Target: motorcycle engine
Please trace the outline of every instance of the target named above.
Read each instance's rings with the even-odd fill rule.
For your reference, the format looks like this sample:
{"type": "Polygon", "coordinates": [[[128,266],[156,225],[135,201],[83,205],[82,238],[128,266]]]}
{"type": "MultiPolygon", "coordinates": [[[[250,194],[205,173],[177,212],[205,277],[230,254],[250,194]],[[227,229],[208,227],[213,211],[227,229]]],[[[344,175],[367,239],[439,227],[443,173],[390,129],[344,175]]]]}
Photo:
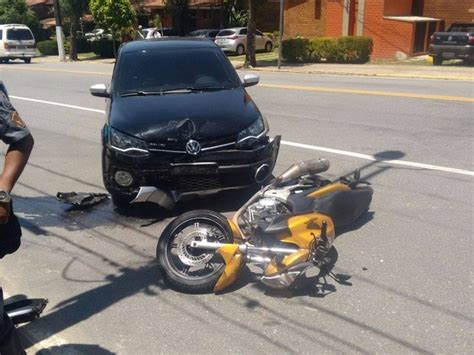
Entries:
{"type": "Polygon", "coordinates": [[[249,206],[246,211],[246,218],[248,222],[263,221],[270,223],[277,215],[290,213],[290,210],[281,202],[274,198],[262,198],[255,203],[249,206]]]}

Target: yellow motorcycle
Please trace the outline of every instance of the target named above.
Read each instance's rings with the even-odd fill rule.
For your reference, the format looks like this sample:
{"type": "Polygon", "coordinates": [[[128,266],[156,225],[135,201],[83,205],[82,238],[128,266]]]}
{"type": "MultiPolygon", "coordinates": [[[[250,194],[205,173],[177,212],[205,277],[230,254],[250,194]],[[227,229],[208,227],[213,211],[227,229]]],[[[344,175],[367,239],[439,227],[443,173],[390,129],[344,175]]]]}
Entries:
{"type": "Polygon", "coordinates": [[[272,288],[290,288],[308,269],[316,267],[321,269],[327,261],[326,255],[332,246],[338,229],[353,223],[368,210],[372,199],[373,190],[368,183],[360,181],[360,172],[356,171],[351,177],[342,177],[334,182],[317,175],[329,169],[329,161],[324,159],[296,163],[257,193],[229,219],[221,214],[208,210],[197,210],[186,213],[173,220],[162,233],[157,248],[157,257],[167,283],[176,290],[189,293],[220,292],[237,280],[243,267],[248,263],[260,264],[263,271],[260,281],[272,288]]]}

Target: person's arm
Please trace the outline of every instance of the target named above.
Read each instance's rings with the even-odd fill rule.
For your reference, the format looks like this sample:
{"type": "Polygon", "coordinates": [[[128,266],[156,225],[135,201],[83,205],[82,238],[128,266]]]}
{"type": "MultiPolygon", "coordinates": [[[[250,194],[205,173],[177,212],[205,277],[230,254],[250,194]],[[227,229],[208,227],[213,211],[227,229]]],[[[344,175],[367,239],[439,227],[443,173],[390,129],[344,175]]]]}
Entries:
{"type": "MultiPolygon", "coordinates": [[[[4,169],[0,177],[0,191],[10,193],[26,165],[34,144],[34,141],[31,134],[18,142],[11,145],[10,146],[5,157],[4,169]]],[[[0,225],[8,223],[11,213],[11,202],[5,203],[0,202],[0,225]]]]}
{"type": "Polygon", "coordinates": [[[34,144],[33,138],[30,134],[18,142],[11,144],[5,157],[4,167],[3,171],[0,175],[0,191],[5,191],[10,193],[26,165],[34,144]]]}
{"type": "Polygon", "coordinates": [[[11,213],[11,199],[9,195],[27,163],[34,144],[33,139],[28,129],[17,112],[10,103],[6,89],[0,80],[0,140],[10,146],[5,156],[3,167],[0,171],[0,224],[7,224],[11,213]]]}

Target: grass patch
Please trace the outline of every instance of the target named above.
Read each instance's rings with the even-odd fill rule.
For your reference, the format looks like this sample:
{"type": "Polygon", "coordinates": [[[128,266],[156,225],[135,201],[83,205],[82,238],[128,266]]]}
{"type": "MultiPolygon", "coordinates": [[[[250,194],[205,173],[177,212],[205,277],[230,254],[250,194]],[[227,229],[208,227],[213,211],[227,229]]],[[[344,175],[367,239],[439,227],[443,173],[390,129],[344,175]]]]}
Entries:
{"type": "MultiPolygon", "coordinates": [[[[276,65],[278,60],[278,51],[274,51],[270,52],[262,52],[256,53],[256,58],[258,67],[259,66],[265,66],[276,65]]],[[[244,62],[245,60],[245,55],[239,56],[233,55],[229,55],[229,60],[232,62],[244,62]]]]}
{"type": "Polygon", "coordinates": [[[90,52],[86,53],[82,53],[78,54],[78,59],[81,60],[87,60],[100,59],[100,57],[96,54],[93,52],[90,52]]]}

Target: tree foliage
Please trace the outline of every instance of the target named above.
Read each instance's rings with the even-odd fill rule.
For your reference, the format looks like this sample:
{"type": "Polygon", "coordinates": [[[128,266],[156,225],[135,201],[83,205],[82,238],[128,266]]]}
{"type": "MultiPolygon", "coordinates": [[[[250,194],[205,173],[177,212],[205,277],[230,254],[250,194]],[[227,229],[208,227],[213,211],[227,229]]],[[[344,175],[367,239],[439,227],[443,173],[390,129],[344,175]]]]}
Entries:
{"type": "Polygon", "coordinates": [[[103,27],[111,31],[113,37],[114,49],[115,54],[115,41],[118,35],[127,30],[135,24],[137,16],[134,8],[129,0],[90,0],[90,9],[94,18],[98,25],[103,27]]]}
{"type": "Polygon", "coordinates": [[[134,25],[136,21],[136,13],[129,0],[90,0],[90,9],[94,18],[98,25],[110,30],[115,36],[119,35],[122,31],[134,25]]]}
{"type": "Polygon", "coordinates": [[[42,28],[41,24],[38,19],[36,15],[27,5],[25,0],[0,0],[0,24],[24,24],[28,26],[32,31],[37,41],[45,40],[45,32],[42,28]]]}
{"type": "Polygon", "coordinates": [[[70,60],[78,60],[77,53],[78,53],[77,46],[77,33],[80,23],[80,18],[88,11],[89,0],[61,0],[61,9],[63,14],[69,19],[70,27],[70,60]]]}

